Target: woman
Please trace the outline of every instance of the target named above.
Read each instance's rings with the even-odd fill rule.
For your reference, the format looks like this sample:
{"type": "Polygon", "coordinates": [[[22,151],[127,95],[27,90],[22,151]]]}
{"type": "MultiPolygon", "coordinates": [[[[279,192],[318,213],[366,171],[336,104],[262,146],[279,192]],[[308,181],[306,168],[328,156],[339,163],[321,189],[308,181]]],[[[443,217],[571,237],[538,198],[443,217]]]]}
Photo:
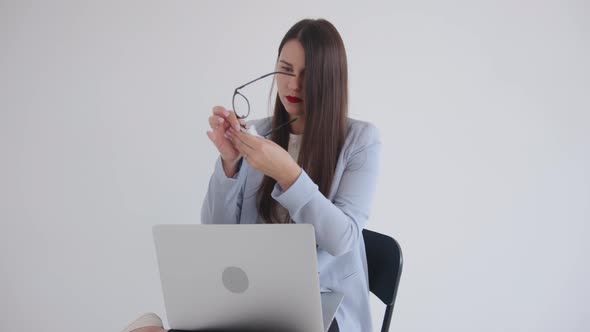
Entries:
{"type": "MultiPolygon", "coordinates": [[[[260,133],[273,131],[269,139],[254,135],[241,128],[245,123],[234,113],[220,106],[214,107],[209,122],[212,130],[206,134],[220,152],[202,209],[202,223],[311,223],[315,229],[321,289],[342,292],[344,296],[330,331],[372,331],[371,323],[366,259],[362,231],[367,222],[376,186],[380,142],[377,129],[372,124],[348,118],[348,79],[346,53],[340,35],[330,22],[321,20],[301,20],[291,28],[280,43],[276,70],[286,75],[275,75],[278,91],[273,117],[248,123],[260,133]],[[287,126],[279,126],[297,118],[287,126]]],[[[163,331],[160,319],[152,313],[135,320],[125,331],[144,332],[163,331]]]]}

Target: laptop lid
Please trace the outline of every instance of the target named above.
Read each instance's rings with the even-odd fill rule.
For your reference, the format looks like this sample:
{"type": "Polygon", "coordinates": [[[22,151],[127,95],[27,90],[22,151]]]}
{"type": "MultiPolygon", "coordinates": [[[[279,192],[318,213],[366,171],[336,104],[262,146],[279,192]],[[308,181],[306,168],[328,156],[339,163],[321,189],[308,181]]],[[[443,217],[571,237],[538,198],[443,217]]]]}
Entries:
{"type": "Polygon", "coordinates": [[[153,231],[167,317],[171,328],[185,330],[210,329],[225,329],[278,330],[290,332],[316,332],[325,331],[323,316],[329,315],[333,317],[337,307],[327,310],[332,312],[322,314],[316,252],[315,236],[313,226],[309,224],[287,224],[217,225],[155,225],[153,231]]]}

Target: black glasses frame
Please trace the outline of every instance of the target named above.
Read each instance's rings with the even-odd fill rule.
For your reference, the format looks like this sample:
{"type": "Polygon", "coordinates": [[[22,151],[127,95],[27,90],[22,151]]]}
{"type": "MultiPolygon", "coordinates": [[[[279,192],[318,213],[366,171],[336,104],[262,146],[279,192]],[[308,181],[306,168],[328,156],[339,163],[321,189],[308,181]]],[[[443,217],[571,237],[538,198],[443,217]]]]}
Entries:
{"type": "MultiPolygon", "coordinates": [[[[272,72],[264,75],[255,79],[236,88],[233,95],[232,100],[232,105],[233,111],[235,115],[238,119],[244,119],[248,117],[250,113],[250,104],[246,96],[239,92],[239,90],[259,80],[274,74],[281,74],[291,76],[293,77],[297,75],[293,74],[284,72],[276,71],[277,72],[272,72]],[[237,95],[239,95],[244,98],[248,107],[248,110],[245,116],[240,116],[236,111],[235,103],[235,99],[237,95]]],[[[263,135],[260,135],[265,137],[289,124],[293,123],[298,118],[293,118],[287,122],[282,124],[263,135]]],[[[245,125],[241,124],[242,127],[245,128],[245,125]]]]}

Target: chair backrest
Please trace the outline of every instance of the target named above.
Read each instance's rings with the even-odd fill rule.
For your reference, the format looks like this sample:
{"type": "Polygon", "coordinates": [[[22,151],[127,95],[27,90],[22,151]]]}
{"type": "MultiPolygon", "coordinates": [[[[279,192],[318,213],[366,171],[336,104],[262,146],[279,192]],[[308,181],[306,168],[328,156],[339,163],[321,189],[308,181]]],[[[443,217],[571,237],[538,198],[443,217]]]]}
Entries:
{"type": "Polygon", "coordinates": [[[396,240],[386,235],[375,232],[364,228],[363,233],[367,258],[368,271],[370,291],[378,297],[387,306],[382,331],[388,331],[392,312],[396,297],[402,270],[403,260],[401,248],[396,240]]]}

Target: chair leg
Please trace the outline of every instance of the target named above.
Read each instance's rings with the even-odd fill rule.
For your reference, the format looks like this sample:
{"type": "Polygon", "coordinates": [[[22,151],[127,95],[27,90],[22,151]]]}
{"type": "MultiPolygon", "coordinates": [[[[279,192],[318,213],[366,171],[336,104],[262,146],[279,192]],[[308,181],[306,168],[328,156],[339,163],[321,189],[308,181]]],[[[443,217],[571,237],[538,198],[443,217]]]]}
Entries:
{"type": "Polygon", "coordinates": [[[381,332],[388,332],[390,327],[390,324],[392,316],[393,309],[393,305],[387,305],[383,321],[381,332]]]}

